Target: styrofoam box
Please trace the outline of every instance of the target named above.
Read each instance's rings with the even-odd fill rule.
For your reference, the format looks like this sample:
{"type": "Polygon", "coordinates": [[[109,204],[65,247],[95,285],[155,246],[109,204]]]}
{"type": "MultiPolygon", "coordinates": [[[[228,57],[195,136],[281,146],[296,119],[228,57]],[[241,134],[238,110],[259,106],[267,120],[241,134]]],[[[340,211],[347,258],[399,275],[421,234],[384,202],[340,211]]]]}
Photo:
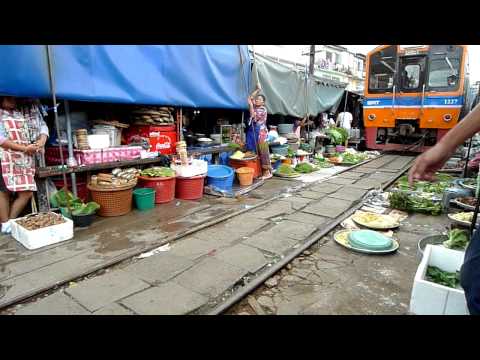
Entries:
{"type": "Polygon", "coordinates": [[[427,244],[422,260],[417,270],[414,281],[410,303],[410,312],[419,315],[467,315],[469,314],[463,290],[455,289],[434,283],[426,280],[426,273],[428,266],[434,266],[444,271],[451,272],[459,271],[464,261],[465,252],[449,249],[442,246],[427,244]]]}
{"type": "Polygon", "coordinates": [[[67,218],[63,217],[66,222],[61,224],[35,230],[28,230],[15,222],[21,219],[12,220],[12,224],[11,226],[13,238],[19,242],[25,247],[30,250],[37,249],[49,245],[72,239],[74,234],[73,231],[73,221],[67,218]]]}

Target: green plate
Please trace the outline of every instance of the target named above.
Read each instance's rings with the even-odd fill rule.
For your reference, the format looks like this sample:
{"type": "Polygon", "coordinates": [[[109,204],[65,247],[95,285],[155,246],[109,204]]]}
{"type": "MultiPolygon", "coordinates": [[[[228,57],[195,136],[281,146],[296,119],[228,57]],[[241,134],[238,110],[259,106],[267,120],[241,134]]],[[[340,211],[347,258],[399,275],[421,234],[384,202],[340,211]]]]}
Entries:
{"type": "Polygon", "coordinates": [[[398,250],[399,244],[396,239],[392,239],[392,246],[390,249],[382,250],[368,250],[352,246],[348,239],[348,235],[353,231],[351,230],[342,230],[334,233],[334,239],[336,243],[348,249],[361,253],[375,255],[380,255],[392,253],[398,250]]]}
{"type": "Polygon", "coordinates": [[[358,230],[350,232],[347,238],[352,246],[366,250],[383,250],[390,249],[393,243],[391,238],[372,230],[358,230]]]}

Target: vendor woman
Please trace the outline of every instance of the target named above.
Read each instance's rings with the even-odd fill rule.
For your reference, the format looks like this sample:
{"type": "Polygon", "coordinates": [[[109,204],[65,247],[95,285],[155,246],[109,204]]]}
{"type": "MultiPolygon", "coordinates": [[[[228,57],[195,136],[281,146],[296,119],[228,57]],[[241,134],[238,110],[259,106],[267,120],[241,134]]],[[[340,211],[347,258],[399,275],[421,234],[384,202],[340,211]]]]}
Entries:
{"type": "Polygon", "coordinates": [[[40,106],[32,102],[19,104],[14,97],[0,97],[0,217],[2,233],[10,233],[10,220],[18,217],[30,200],[34,191],[36,191],[35,174],[35,154],[42,151],[49,135],[48,128],[43,118],[40,106]],[[13,203],[9,201],[14,198],[13,203]]]}
{"type": "Polygon", "coordinates": [[[248,98],[250,117],[249,127],[247,131],[247,139],[246,144],[247,150],[257,153],[259,155],[263,171],[263,179],[267,179],[272,177],[272,169],[270,159],[269,146],[267,141],[268,131],[266,123],[267,119],[267,110],[265,106],[265,96],[258,93],[261,91],[260,84],[257,84],[257,88],[248,98]]]}

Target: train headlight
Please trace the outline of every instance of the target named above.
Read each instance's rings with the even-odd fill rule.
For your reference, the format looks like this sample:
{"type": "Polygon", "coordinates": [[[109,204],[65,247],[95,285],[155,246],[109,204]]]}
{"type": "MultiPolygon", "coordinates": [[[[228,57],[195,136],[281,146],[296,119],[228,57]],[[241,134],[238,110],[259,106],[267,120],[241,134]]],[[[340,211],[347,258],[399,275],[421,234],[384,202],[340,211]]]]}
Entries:
{"type": "Polygon", "coordinates": [[[448,122],[452,120],[452,115],[450,114],[446,114],[443,116],[443,120],[446,122],[448,122]]]}
{"type": "Polygon", "coordinates": [[[376,119],[376,115],[374,114],[369,114],[368,117],[368,119],[372,121],[376,119]]]}

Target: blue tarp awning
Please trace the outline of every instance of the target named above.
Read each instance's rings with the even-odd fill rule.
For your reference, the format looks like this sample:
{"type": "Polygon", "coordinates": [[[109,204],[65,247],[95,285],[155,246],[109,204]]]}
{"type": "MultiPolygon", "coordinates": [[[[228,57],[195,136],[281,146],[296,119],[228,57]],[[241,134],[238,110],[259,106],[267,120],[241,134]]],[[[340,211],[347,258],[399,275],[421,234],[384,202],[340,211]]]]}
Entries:
{"type": "MultiPolygon", "coordinates": [[[[56,94],[59,99],[104,102],[166,105],[205,108],[245,109],[250,76],[250,61],[247,46],[227,45],[52,45],[54,69],[56,84],[56,94]]],[[[51,97],[48,79],[48,70],[45,45],[1,45],[0,50],[0,94],[30,97],[51,97]]]]}

